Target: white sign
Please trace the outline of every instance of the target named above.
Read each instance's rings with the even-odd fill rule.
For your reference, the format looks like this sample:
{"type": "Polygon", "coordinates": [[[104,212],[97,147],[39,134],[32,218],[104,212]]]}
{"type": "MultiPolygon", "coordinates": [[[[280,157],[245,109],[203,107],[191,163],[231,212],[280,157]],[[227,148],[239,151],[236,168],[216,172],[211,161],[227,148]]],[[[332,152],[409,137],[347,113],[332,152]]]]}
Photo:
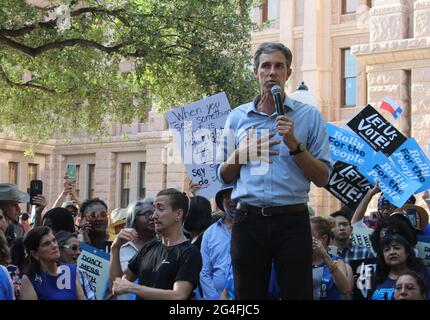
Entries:
{"type": "Polygon", "coordinates": [[[216,192],[221,188],[221,184],[217,178],[216,171],[216,152],[225,122],[231,110],[228,100],[224,92],[215,95],[172,110],[168,111],[166,115],[169,126],[173,133],[175,142],[178,146],[181,153],[182,160],[185,165],[191,182],[200,186],[196,193],[209,199],[215,196],[216,192]]]}
{"type": "Polygon", "coordinates": [[[430,237],[423,236],[419,236],[417,237],[418,239],[417,244],[415,247],[418,252],[417,256],[423,259],[424,260],[424,264],[428,267],[430,267],[430,237]]]}
{"type": "Polygon", "coordinates": [[[107,287],[109,284],[109,273],[110,255],[105,252],[101,250],[84,243],[81,243],[80,246],[82,251],[78,259],[77,264],[78,268],[85,271],[88,275],[88,279],[92,285],[96,288],[96,296],[98,300],[103,300],[106,293],[107,287]]]}
{"type": "Polygon", "coordinates": [[[370,239],[370,235],[373,233],[373,229],[370,228],[354,227],[351,236],[351,238],[353,245],[358,245],[365,246],[371,248],[372,248],[370,239]]]}

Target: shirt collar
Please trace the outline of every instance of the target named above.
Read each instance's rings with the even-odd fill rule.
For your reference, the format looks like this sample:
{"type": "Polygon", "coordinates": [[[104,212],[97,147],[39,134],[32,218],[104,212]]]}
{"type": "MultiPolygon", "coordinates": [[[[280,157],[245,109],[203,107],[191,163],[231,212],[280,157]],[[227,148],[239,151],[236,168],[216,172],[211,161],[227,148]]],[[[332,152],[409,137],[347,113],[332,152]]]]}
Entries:
{"type": "MultiPolygon", "coordinates": [[[[296,100],[291,99],[286,95],[283,103],[285,110],[286,113],[291,110],[295,111],[298,107],[295,101],[296,100]]],[[[257,105],[261,98],[261,95],[257,95],[253,100],[252,102],[248,104],[247,113],[253,112],[258,113],[259,113],[257,110],[257,105]]]]}

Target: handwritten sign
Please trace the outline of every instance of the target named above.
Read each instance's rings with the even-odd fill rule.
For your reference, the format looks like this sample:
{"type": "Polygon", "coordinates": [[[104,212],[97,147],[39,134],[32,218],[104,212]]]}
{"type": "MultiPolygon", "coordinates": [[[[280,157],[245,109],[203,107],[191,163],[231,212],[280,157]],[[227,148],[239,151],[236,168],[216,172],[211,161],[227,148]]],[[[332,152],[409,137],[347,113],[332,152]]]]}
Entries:
{"type": "Polygon", "coordinates": [[[169,111],[166,115],[170,128],[173,133],[175,142],[178,146],[180,150],[182,159],[187,169],[188,175],[193,183],[200,185],[200,189],[196,193],[207,198],[212,198],[221,187],[221,184],[217,178],[216,173],[216,150],[226,120],[231,110],[229,103],[224,92],[218,94],[169,111]]]}
{"type": "Polygon", "coordinates": [[[373,232],[373,229],[369,228],[358,227],[354,227],[351,236],[350,235],[351,239],[353,245],[357,245],[364,246],[370,248],[372,248],[371,244],[370,237],[373,232]]]}
{"type": "Polygon", "coordinates": [[[400,145],[406,141],[406,138],[377,111],[370,105],[367,105],[364,109],[346,124],[351,129],[365,141],[376,151],[382,151],[384,154],[391,155],[400,145]]]}
{"type": "Polygon", "coordinates": [[[380,152],[378,152],[358,170],[374,185],[378,179],[380,181],[379,188],[386,198],[394,205],[401,208],[413,193],[414,194],[417,189],[420,188],[421,184],[403,175],[389,159],[380,152]]]}
{"type": "Polygon", "coordinates": [[[407,177],[415,180],[422,184],[420,188],[415,192],[418,193],[424,191],[430,188],[430,162],[414,138],[408,138],[389,158],[396,164],[399,171],[403,173],[407,177]]]}
{"type": "Polygon", "coordinates": [[[430,268],[430,237],[426,236],[422,236],[421,235],[417,236],[417,244],[415,248],[418,252],[417,256],[423,259],[426,266],[430,268]]]}
{"type": "Polygon", "coordinates": [[[330,155],[333,160],[338,160],[358,167],[363,164],[369,158],[373,155],[374,151],[363,139],[353,132],[348,131],[337,127],[327,122],[326,126],[329,137],[330,147],[330,155]]]}
{"type": "Polygon", "coordinates": [[[87,244],[81,242],[80,245],[82,251],[78,259],[77,264],[78,268],[84,270],[87,274],[90,282],[96,289],[96,296],[98,300],[103,300],[109,283],[109,273],[110,255],[103,251],[87,244]]]}
{"type": "Polygon", "coordinates": [[[355,210],[367,191],[372,187],[371,185],[355,166],[338,161],[334,165],[328,184],[324,187],[343,203],[353,210],[355,210]]]}

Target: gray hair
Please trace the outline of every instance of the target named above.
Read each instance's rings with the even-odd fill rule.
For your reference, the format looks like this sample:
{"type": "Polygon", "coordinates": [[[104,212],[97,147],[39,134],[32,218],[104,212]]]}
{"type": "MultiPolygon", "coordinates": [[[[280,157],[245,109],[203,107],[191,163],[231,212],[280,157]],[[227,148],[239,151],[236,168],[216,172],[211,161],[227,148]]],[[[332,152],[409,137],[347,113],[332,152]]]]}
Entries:
{"type": "Polygon", "coordinates": [[[292,54],[290,49],[282,44],[283,43],[269,42],[265,42],[260,45],[256,51],[254,55],[253,61],[254,65],[254,70],[257,70],[259,66],[260,62],[260,58],[261,54],[266,53],[272,53],[278,51],[282,52],[286,58],[286,62],[288,67],[291,67],[292,61],[292,54]]]}
{"type": "Polygon", "coordinates": [[[125,227],[128,228],[134,228],[135,221],[137,216],[136,214],[140,211],[141,211],[144,205],[153,205],[154,201],[154,197],[147,197],[142,200],[138,200],[134,202],[129,204],[127,208],[126,220],[126,224],[125,227]]]}

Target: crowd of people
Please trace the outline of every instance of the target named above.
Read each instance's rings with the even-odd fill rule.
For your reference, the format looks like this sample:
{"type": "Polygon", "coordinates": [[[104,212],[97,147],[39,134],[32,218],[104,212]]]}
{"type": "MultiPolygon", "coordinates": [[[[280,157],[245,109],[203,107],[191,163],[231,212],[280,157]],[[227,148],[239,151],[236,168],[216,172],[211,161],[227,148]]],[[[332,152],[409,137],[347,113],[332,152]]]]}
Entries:
{"type": "MultiPolygon", "coordinates": [[[[34,198],[35,220],[23,219],[19,204],[30,202],[29,195],[13,184],[0,183],[0,299],[5,300],[96,300],[96,289],[87,272],[76,266],[84,243],[110,254],[109,280],[101,299],[136,300],[184,300],[188,299],[207,300],[229,299],[344,300],[355,299],[354,288],[358,280],[353,267],[354,260],[374,259],[376,267],[366,298],[375,300],[428,299],[430,295],[430,275],[426,266],[416,253],[417,235],[429,235],[428,215],[425,209],[416,205],[413,195],[402,208],[395,207],[382,194],[379,198],[377,211],[365,216],[372,198],[380,192],[378,183],[368,191],[354,212],[347,207],[321,216],[311,216],[312,209],[307,206],[311,181],[320,188],[326,185],[333,167],[329,154],[329,140],[321,114],[315,107],[289,98],[283,90],[291,74],[292,51],[280,43],[263,43],[254,54],[254,74],[260,85],[260,94],[251,102],[235,108],[227,119],[217,158],[217,175],[223,186],[215,195],[217,211],[213,213],[209,199],[194,195],[195,185],[187,193],[171,188],[160,190],[154,198],[146,198],[130,203],[126,209],[115,208],[112,212],[101,198],[92,198],[79,202],[73,181],[65,177],[64,186],[52,208],[44,212],[47,204],[43,194],[34,198]],[[351,236],[355,228],[371,230],[371,246],[353,244],[351,236]],[[271,90],[277,84],[281,89],[279,106],[271,90]],[[268,163],[264,172],[257,170],[262,162],[268,163]]],[[[430,195],[425,191],[423,198],[430,206],[430,195]]]]}

